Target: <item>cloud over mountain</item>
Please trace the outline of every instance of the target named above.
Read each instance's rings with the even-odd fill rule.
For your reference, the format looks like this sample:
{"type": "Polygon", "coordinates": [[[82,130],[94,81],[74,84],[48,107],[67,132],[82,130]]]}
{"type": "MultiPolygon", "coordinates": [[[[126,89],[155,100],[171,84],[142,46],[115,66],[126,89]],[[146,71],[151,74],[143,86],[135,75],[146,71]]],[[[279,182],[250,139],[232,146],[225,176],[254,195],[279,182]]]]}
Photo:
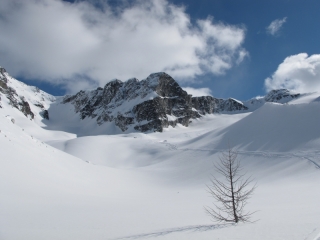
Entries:
{"type": "Polygon", "coordinates": [[[70,3],[59,0],[2,0],[0,11],[0,48],[1,64],[7,68],[14,76],[41,80],[57,84],[61,84],[68,89],[77,89],[76,85],[91,87],[104,84],[114,78],[126,80],[131,77],[143,78],[152,72],[166,71],[179,80],[192,81],[196,76],[208,73],[221,74],[243,60],[247,53],[242,46],[245,36],[245,28],[216,22],[212,18],[202,19],[191,22],[190,18],[186,13],[184,7],[174,5],[165,0],[139,0],[130,5],[112,6],[104,3],[99,8],[89,1],[78,1],[70,3]]]}
{"type": "Polygon", "coordinates": [[[267,91],[274,89],[287,88],[285,89],[293,90],[299,92],[311,92],[320,91],[320,54],[316,54],[309,56],[305,53],[299,53],[301,54],[293,55],[288,57],[279,65],[277,70],[273,74],[273,75],[265,80],[265,86],[267,91]]]}

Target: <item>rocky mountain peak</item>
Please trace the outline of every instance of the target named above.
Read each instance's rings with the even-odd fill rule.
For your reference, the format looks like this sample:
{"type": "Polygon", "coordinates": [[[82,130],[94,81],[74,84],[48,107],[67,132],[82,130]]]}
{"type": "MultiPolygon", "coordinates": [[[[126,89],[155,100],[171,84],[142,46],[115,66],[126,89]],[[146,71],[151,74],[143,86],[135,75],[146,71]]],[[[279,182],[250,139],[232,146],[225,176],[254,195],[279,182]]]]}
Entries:
{"type": "Polygon", "coordinates": [[[51,102],[56,99],[52,96],[42,91],[38,87],[29,86],[11,77],[3,67],[0,67],[0,109],[1,107],[1,101],[5,99],[8,104],[22,112],[26,117],[32,120],[36,117],[44,118],[49,119],[49,117],[47,109],[51,102]],[[3,94],[4,99],[1,99],[1,94],[3,94]]]}
{"type": "Polygon", "coordinates": [[[148,86],[153,90],[161,97],[176,97],[182,95],[188,95],[171,76],[164,72],[160,72],[158,73],[154,73],[149,75],[145,81],[146,81],[148,86]]]}
{"type": "Polygon", "coordinates": [[[106,122],[112,122],[123,131],[127,131],[129,129],[133,129],[144,132],[151,131],[161,131],[170,126],[175,127],[178,123],[187,127],[192,119],[201,117],[201,115],[208,114],[215,112],[241,111],[248,109],[241,103],[233,99],[224,100],[211,97],[194,98],[181,88],[177,82],[169,75],[163,72],[150,74],[146,79],[140,81],[134,77],[125,82],[116,79],[108,83],[102,88],[98,88],[92,91],[82,91],[72,96],[65,96],[61,104],[71,104],[75,107],[75,112],[80,114],[80,119],[90,118],[95,119],[100,126],[106,122]]]}

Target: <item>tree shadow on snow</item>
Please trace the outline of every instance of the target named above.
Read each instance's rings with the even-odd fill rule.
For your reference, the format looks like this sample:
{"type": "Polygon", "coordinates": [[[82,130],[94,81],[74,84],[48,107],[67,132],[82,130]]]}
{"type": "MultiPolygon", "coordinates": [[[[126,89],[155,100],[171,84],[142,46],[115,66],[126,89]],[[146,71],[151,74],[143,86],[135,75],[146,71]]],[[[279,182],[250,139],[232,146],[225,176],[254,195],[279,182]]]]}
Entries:
{"type": "Polygon", "coordinates": [[[129,239],[137,239],[144,238],[159,237],[174,233],[185,232],[202,232],[209,231],[234,226],[237,224],[231,223],[227,224],[223,224],[205,225],[188,226],[184,227],[167,229],[155,232],[150,233],[146,233],[129,236],[117,238],[114,240],[129,239]]]}

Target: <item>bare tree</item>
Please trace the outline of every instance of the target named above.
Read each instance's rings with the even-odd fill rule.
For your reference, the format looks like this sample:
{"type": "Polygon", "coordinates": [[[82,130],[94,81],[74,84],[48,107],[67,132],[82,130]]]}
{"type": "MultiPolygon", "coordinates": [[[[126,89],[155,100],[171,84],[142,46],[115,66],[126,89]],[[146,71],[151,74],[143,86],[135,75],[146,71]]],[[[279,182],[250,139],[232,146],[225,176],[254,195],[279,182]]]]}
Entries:
{"type": "Polygon", "coordinates": [[[251,177],[245,177],[245,174],[241,173],[242,169],[240,165],[240,161],[237,159],[238,153],[229,147],[229,149],[221,154],[219,163],[214,165],[217,172],[223,176],[223,180],[219,180],[214,176],[212,176],[210,185],[207,185],[207,190],[212,197],[217,201],[212,204],[216,207],[215,208],[205,207],[206,212],[216,221],[221,222],[232,222],[236,223],[241,222],[250,222],[250,217],[255,212],[246,212],[244,208],[245,208],[247,201],[250,197],[255,189],[256,185],[249,187],[252,182],[251,177]]]}

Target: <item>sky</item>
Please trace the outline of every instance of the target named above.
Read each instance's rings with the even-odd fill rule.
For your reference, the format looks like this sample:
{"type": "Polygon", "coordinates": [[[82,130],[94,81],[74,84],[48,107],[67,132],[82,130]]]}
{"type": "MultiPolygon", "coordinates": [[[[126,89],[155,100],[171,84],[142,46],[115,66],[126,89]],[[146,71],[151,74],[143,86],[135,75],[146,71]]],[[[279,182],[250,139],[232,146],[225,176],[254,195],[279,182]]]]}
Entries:
{"type": "Polygon", "coordinates": [[[221,98],[232,97],[241,100],[246,100],[256,96],[261,96],[273,89],[285,88],[297,92],[309,92],[320,91],[320,32],[318,28],[320,20],[320,0],[236,0],[75,0],[0,0],[0,66],[4,67],[12,76],[30,85],[35,85],[53,95],[63,95],[104,85],[115,78],[125,81],[133,77],[143,80],[150,74],[156,72],[168,72],[185,90],[194,95],[210,95],[221,98]]]}

